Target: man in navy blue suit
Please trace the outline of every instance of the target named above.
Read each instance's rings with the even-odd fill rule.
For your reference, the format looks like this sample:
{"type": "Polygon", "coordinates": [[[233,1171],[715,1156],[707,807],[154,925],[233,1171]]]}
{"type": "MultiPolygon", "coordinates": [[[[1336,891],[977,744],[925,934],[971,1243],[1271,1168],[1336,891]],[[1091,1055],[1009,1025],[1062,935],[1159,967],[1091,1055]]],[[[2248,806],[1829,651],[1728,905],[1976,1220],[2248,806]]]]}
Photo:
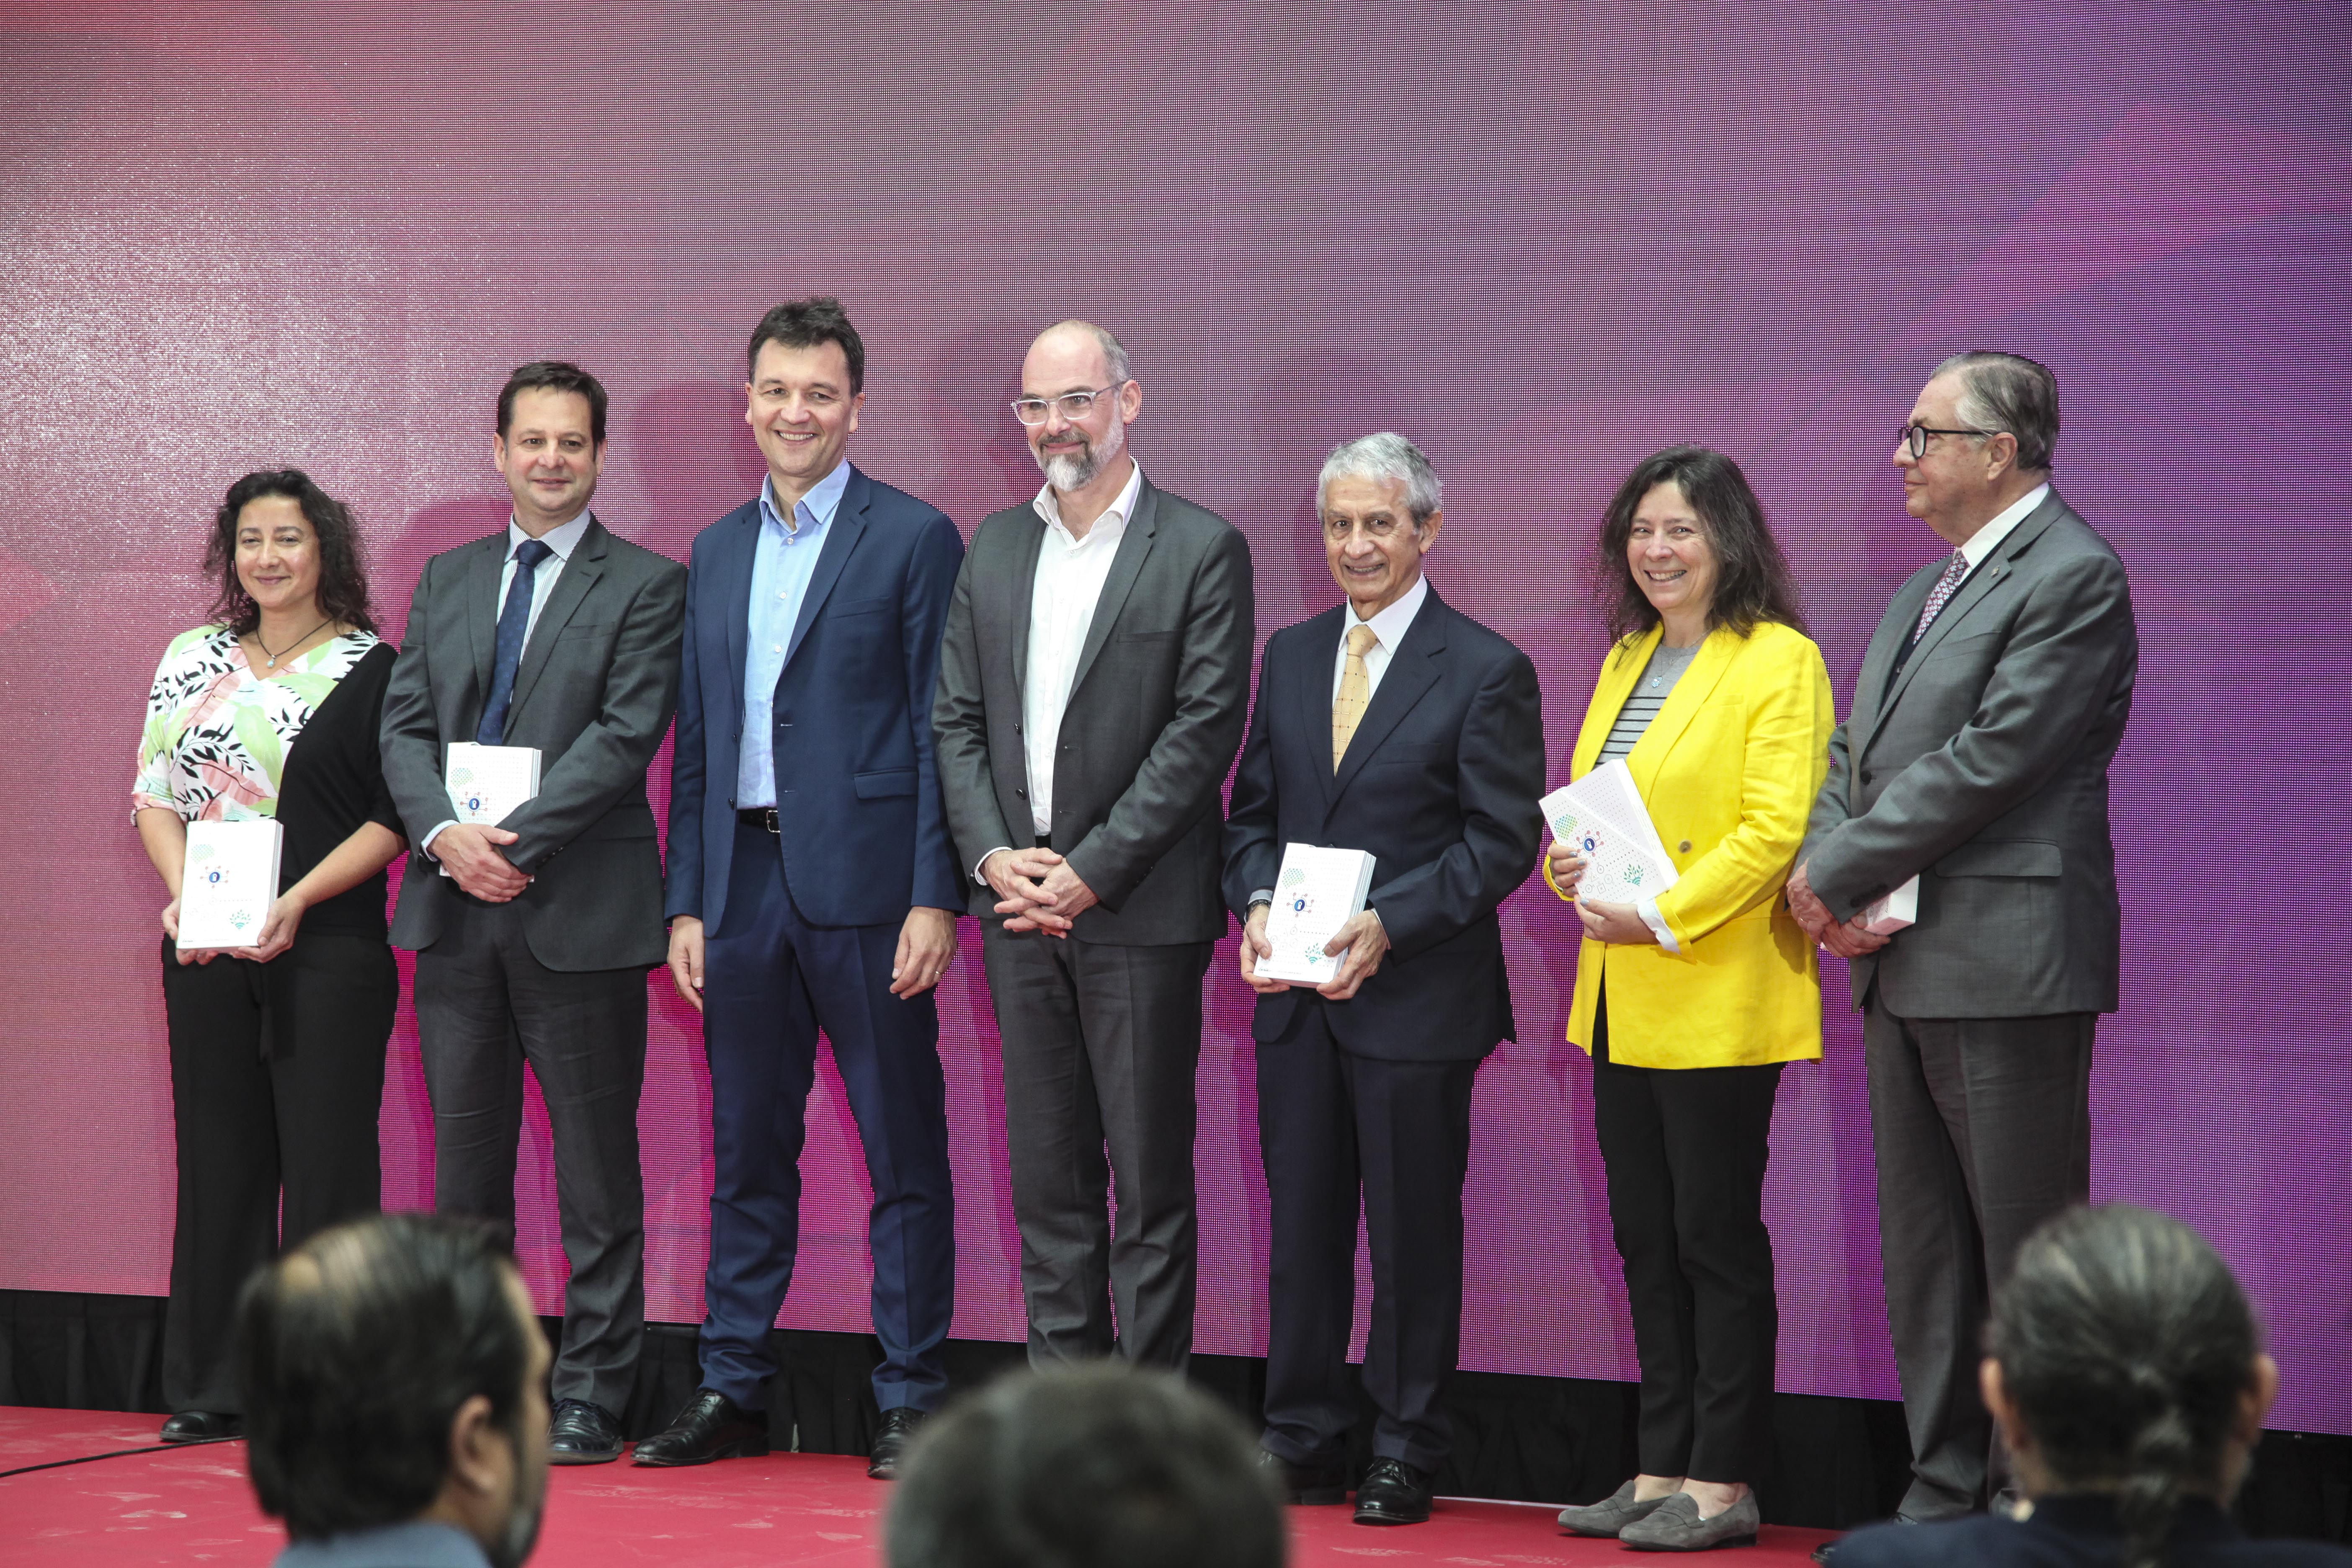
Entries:
{"type": "Polygon", "coordinates": [[[940,1351],[953,1311],[952,1200],[934,987],[951,963],[965,887],[945,825],[929,712],[942,626],[963,552],[960,534],[940,510],[860,473],[844,456],[862,403],[863,342],[837,300],[818,297],[777,306],[750,340],[747,418],[770,469],[760,496],[704,529],[692,548],[672,781],[666,902],[671,923],[669,967],[679,994],[702,1012],[712,1086],[715,1173],[699,1389],[667,1430],[637,1445],[635,1462],[667,1467],[768,1451],[769,1332],[789,1286],[797,1250],[803,1121],[820,1027],[831,1041],[872,1178],[873,1323],[884,1353],[872,1380],[881,1415],[868,1473],[887,1479],[916,1425],[946,1394],[940,1351]]]}
{"type": "Polygon", "coordinates": [[[1442,490],[1425,455],[1404,437],[1384,432],[1340,445],[1318,478],[1318,507],[1329,567],[1348,601],[1269,638],[1226,824],[1223,895],[1245,924],[1239,969],[1255,991],[1259,1131],[1270,1205],[1270,1283],[1263,1460],[1294,1502],[1341,1502],[1356,1394],[1347,1377],[1360,1195],[1375,1290],[1361,1381],[1378,1411],[1371,1461],[1357,1490],[1356,1522],[1390,1525],[1427,1520],[1432,1478],[1451,1447],[1441,1394],[1457,1361],[1464,1269],[1462,1196],[1469,1153],[1471,1094],[1478,1063],[1515,1030],[1496,910],[1537,861],[1545,764],[1538,676],[1518,647],[1441,601],[1422,571],[1443,524],[1442,490]],[[1345,956],[1330,981],[1310,989],[1260,976],[1272,894],[1287,843],[1362,849],[1376,858],[1366,909],[1340,928],[1325,951],[1345,956]]]}

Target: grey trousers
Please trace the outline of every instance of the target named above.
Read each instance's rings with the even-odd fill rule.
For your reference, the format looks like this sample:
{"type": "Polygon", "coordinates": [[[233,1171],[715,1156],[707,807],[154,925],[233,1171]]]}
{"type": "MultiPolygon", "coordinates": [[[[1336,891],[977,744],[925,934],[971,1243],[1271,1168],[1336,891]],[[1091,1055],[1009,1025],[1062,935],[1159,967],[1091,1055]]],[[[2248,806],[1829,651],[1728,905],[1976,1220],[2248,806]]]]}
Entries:
{"type": "Polygon", "coordinates": [[[1873,991],[1864,1016],[1866,1068],[1878,1181],[1879,1220],[1886,1305],[1913,1453],[1915,1478],[1897,1512],[1905,1520],[1924,1522],[1979,1510],[2007,1476],[1977,1383],[1989,1298],[2007,1279],[2022,1240],[2042,1220],[2088,1197],[2089,1166],[2088,1084],[2096,1015],[2079,1014],[2003,1019],[1906,1019],[1888,1014],[1873,991]]]}
{"type": "Polygon", "coordinates": [[[1193,1148],[1196,1124],[1195,1074],[1202,1031],[1202,983],[1213,948],[1208,942],[1129,947],[1005,932],[992,921],[984,922],[983,957],[1002,1042],[1011,1194],[1022,1244],[1022,1271],[1033,1366],[1106,1355],[1181,1370],[1188,1364],[1192,1336],[1197,1265],[1193,1148]],[[1107,1194],[1117,1205],[1116,1234],[1106,1210],[1107,1194]]]}
{"type": "Polygon", "coordinates": [[[593,1402],[618,1419],[628,1405],[643,1329],[644,1202],[636,1122],[646,1051],[646,972],[636,968],[568,973],[544,968],[530,952],[517,908],[467,902],[432,947],[417,953],[414,984],[422,1062],[435,1122],[436,1209],[486,1217],[512,1227],[525,1062],[539,1080],[551,1126],[562,1245],[570,1266],[562,1341],[552,1373],[552,1398],[593,1402]]]}

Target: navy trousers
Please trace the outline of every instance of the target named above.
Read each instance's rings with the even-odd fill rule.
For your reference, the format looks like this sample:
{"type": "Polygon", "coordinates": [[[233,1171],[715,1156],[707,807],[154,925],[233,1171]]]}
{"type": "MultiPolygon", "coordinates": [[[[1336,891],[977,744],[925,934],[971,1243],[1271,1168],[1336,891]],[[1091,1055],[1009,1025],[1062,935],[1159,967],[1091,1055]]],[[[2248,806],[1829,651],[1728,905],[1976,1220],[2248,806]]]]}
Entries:
{"type": "Polygon", "coordinates": [[[875,1196],[869,1221],[873,1323],[884,1354],[873,1379],[879,1408],[933,1409],[945,1396],[942,1349],[953,1312],[953,1201],[934,994],[902,1000],[888,994],[899,924],[818,929],[803,921],[784,884],[779,840],[761,827],[737,827],[728,906],[718,931],[706,936],[704,1028],[712,1083],[715,1173],[701,1354],[702,1383],[751,1411],[767,1408],[766,1381],[777,1369],[767,1337],[789,1288],[797,1253],[804,1119],[820,1027],[828,1038],[857,1126],[875,1196]]]}

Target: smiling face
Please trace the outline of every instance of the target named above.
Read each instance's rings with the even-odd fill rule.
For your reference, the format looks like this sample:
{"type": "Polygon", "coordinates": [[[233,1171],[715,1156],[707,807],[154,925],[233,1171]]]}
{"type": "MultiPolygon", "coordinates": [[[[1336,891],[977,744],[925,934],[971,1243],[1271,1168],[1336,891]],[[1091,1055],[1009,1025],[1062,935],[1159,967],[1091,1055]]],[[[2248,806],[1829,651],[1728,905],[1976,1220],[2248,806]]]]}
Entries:
{"type": "Polygon", "coordinates": [[[771,339],[760,346],[747,390],[746,423],[751,426],[781,499],[790,504],[833,471],[840,464],[849,435],[856,430],[864,394],[853,394],[847,356],[838,343],[829,341],[810,346],[789,346],[771,339]]]}
{"type": "MultiPolygon", "coordinates": [[[[2003,480],[2014,469],[2015,438],[2007,435],[1946,434],[1928,437],[1925,455],[1914,458],[1906,442],[1898,441],[1893,459],[1904,480],[1906,510],[1954,544],[1961,543],[2000,510],[2003,480]]],[[[1936,377],[1924,387],[1908,416],[1909,422],[1936,430],[1965,430],[1958,405],[1967,390],[1961,372],[1952,370],[1936,377]]]]}
{"type": "Polygon", "coordinates": [[[530,387],[516,394],[508,429],[494,438],[493,458],[513,497],[516,521],[533,538],[578,516],[590,504],[601,469],[602,449],[594,441],[588,398],[580,393],[530,387]]]}
{"type": "Polygon", "coordinates": [[[1634,582],[1668,626],[1668,640],[1680,642],[1674,633],[1695,626],[1704,631],[1717,580],[1717,563],[1704,523],[1676,481],[1667,480],[1654,486],[1636,506],[1627,542],[1627,564],[1634,582]]]}
{"type": "Polygon", "coordinates": [[[1046,400],[1049,407],[1044,423],[1024,428],[1032,453],[1051,487],[1065,493],[1080,489],[1102,474],[1124,452],[1126,426],[1139,415],[1141,397],[1139,384],[1132,380],[1115,384],[1102,344],[1091,331],[1079,327],[1057,327],[1040,336],[1033,344],[1023,364],[1021,395],[1046,400]],[[1102,392],[1081,419],[1070,420],[1053,401],[1071,392],[1102,392]]]}
{"type": "Polygon", "coordinates": [[[320,550],[316,533],[296,500],[287,496],[262,496],[244,505],[237,517],[235,536],[235,569],[241,586],[266,614],[314,617],[320,576],[320,550]]]}
{"type": "Polygon", "coordinates": [[[1408,487],[1404,479],[1339,475],[1324,486],[1319,512],[1328,566],[1360,618],[1368,620],[1400,599],[1422,577],[1423,558],[1434,543],[1444,518],[1441,510],[1415,524],[1408,500],[1408,487]]]}

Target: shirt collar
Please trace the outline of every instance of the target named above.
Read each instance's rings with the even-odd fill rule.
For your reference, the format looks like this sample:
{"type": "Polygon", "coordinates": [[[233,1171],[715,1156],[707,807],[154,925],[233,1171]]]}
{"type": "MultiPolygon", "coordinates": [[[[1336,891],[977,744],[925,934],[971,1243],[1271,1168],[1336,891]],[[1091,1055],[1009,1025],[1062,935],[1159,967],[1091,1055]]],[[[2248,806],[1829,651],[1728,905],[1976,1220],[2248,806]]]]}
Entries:
{"type": "Polygon", "coordinates": [[[803,528],[820,531],[826,528],[836,513],[851,472],[851,462],[845,457],[831,472],[808,490],[793,509],[797,528],[786,530],[785,519],[777,505],[772,475],[763,480],[759,497],[763,525],[795,532],[803,528]]]}
{"type": "Polygon", "coordinates": [[[402,1523],[336,1533],[324,1538],[292,1541],[277,1558],[272,1568],[328,1568],[399,1563],[420,1568],[488,1568],[488,1557],[476,1539],[456,1527],[437,1521],[412,1521],[402,1523]]]}
{"type": "MultiPolygon", "coordinates": [[[[566,562],[593,520],[592,511],[583,510],[578,516],[540,536],[541,542],[548,545],[560,562],[566,562]]],[[[510,516],[506,559],[512,559],[522,542],[531,537],[510,516]]]]}
{"type": "Polygon", "coordinates": [[[1424,571],[1399,599],[1377,613],[1369,621],[1360,620],[1350,602],[1347,617],[1347,627],[1351,628],[1357,625],[1367,625],[1372,629],[1378,646],[1392,654],[1415,618],[1428,594],[1428,581],[1424,571]]]}
{"type": "Polygon", "coordinates": [[[2021,522],[2043,502],[2050,493],[2050,486],[2045,481],[1997,515],[1959,547],[1971,570],[1983,563],[2021,522]]]}
{"type": "MultiPolygon", "coordinates": [[[[1131,472],[1120,493],[1088,530],[1087,540],[1101,535],[1115,541],[1120,536],[1138,502],[1143,479],[1139,463],[1130,458],[1131,472]]],[[[1050,531],[1060,534],[1074,548],[1086,542],[1071,536],[1061,518],[1057,497],[1049,482],[1043,486],[1033,505],[1050,531]]]]}

